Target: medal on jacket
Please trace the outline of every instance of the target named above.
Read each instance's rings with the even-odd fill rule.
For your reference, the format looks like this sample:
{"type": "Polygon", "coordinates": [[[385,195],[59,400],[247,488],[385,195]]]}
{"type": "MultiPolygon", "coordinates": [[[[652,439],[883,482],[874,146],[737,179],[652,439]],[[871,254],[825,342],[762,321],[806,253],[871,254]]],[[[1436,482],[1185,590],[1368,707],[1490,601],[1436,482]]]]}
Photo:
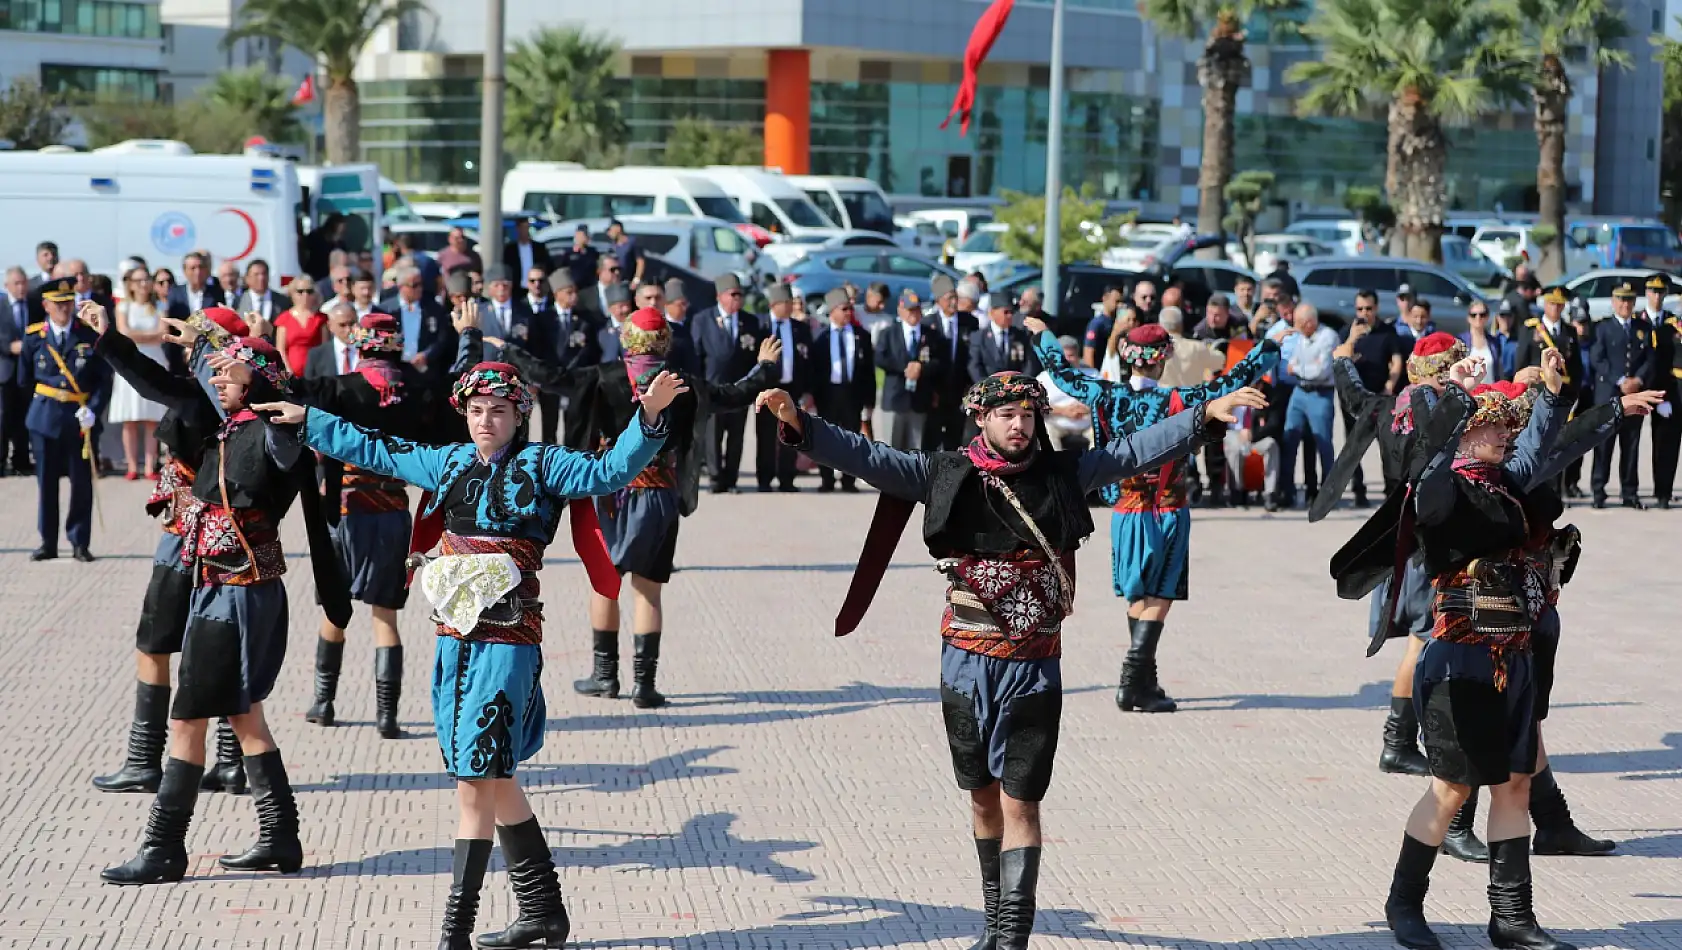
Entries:
{"type": "Polygon", "coordinates": [[[750,352],[754,349],[754,339],[752,335],[744,333],[739,336],[739,345],[742,350],[750,352]]]}
{"type": "Polygon", "coordinates": [[[518,339],[524,340],[528,338],[529,330],[528,325],[522,324],[513,328],[513,336],[518,339]]]}
{"type": "Polygon", "coordinates": [[[1010,353],[1010,357],[1013,362],[1021,362],[1024,358],[1023,346],[1019,343],[1011,345],[1010,353]]]}

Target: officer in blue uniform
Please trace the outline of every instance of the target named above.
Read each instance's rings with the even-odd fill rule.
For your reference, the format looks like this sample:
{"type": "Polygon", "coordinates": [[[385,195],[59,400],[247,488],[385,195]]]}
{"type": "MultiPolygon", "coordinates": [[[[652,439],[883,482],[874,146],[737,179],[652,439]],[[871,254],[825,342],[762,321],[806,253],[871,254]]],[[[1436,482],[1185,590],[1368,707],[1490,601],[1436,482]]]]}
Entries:
{"type": "MultiPolygon", "coordinates": [[[[109,369],[94,353],[96,336],[72,316],[77,302],[73,280],[63,279],[44,286],[41,298],[47,319],[28,328],[19,360],[20,389],[34,394],[25,421],[35,458],[38,489],[38,529],[43,543],[31,556],[32,562],[57,558],[59,499],[59,481],[67,476],[71,483],[69,512],[64,527],[75,559],[86,563],[95,560],[89,550],[95,457],[91,431],[109,391],[109,369]]],[[[83,306],[99,306],[91,301],[83,306]]]]}

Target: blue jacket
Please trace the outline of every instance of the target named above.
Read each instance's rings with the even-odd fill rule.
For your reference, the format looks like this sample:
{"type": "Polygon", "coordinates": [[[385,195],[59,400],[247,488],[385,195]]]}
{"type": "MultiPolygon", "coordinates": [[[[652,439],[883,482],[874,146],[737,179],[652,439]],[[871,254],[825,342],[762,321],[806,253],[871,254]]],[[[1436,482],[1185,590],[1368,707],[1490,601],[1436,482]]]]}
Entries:
{"type": "MultiPolygon", "coordinates": [[[[57,352],[59,359],[54,359],[54,349],[50,341],[50,321],[32,325],[25,337],[19,361],[18,384],[25,392],[33,394],[37,385],[87,394],[89,398],[86,405],[98,416],[109,394],[111,377],[108,365],[94,353],[97,336],[81,322],[73,320],[69,327],[65,350],[57,352]],[[58,364],[61,360],[73,378],[67,377],[58,364]]],[[[46,396],[33,395],[25,420],[27,430],[51,438],[65,438],[79,435],[80,427],[75,418],[78,403],[57,401],[46,396]]]]}

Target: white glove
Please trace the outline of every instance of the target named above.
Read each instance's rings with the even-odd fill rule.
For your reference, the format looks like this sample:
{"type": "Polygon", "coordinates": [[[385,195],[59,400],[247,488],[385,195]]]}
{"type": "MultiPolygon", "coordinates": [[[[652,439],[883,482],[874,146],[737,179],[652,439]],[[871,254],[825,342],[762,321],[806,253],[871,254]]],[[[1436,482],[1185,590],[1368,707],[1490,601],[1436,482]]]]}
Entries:
{"type": "Polygon", "coordinates": [[[88,430],[92,429],[96,421],[95,414],[85,405],[78,408],[75,413],[75,417],[80,427],[84,430],[88,430]]]}
{"type": "Polygon", "coordinates": [[[1669,418],[1672,413],[1672,404],[1667,400],[1660,403],[1655,410],[1660,417],[1669,418]]]}

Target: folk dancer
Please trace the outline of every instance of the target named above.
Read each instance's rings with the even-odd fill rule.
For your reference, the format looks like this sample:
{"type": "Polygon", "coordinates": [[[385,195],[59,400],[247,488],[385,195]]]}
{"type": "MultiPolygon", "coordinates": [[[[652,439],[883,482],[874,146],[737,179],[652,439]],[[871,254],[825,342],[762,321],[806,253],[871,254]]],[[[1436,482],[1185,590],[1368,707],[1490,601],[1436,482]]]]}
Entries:
{"type": "Polygon", "coordinates": [[[849,593],[836,622],[836,635],[848,634],[860,622],[917,502],[924,505],[923,537],[949,585],[942,623],[942,710],[957,784],[970,795],[986,913],[985,931],[977,947],[1025,950],[1032,929],[1042,844],[1038,806],[1050,785],[1061,716],[1061,628],[1072,607],[1074,552],[1094,528],[1084,500],[1086,492],[1182,458],[1211,437],[1210,421],[1233,422],[1235,408],[1265,406],[1259,392],[1242,389],[1156,424],[1103,441],[1097,450],[1054,451],[1044,430],[1047,393],[1034,378],[1007,371],[972,386],[963,403],[981,430],[965,449],[953,452],[911,452],[893,449],[798,410],[788,393],[771,389],[758,402],[781,421],[780,437],[819,461],[868,481],[882,493],[849,593]]]}
{"type": "MultiPolygon", "coordinates": [[[[1190,510],[1187,500],[1186,466],[1176,462],[1160,471],[1138,473],[1100,493],[1105,503],[1115,506],[1111,524],[1113,585],[1116,596],[1127,599],[1130,639],[1115,700],[1121,710],[1153,713],[1172,712],[1178,707],[1159,686],[1156,652],[1172,602],[1188,597],[1190,510]]],[[[1174,340],[1160,324],[1143,324],[1129,331],[1117,351],[1130,373],[1125,382],[1114,382],[1083,374],[1067,363],[1060,345],[1042,320],[1027,320],[1038,357],[1060,389],[1087,404],[1094,426],[1094,440],[1100,446],[1251,385],[1272,369],[1279,357],[1279,345],[1269,340],[1257,345],[1227,373],[1199,386],[1170,388],[1157,385],[1174,340]]]]}
{"type": "Polygon", "coordinates": [[[89,330],[72,319],[77,297],[73,278],[63,278],[43,285],[40,296],[47,319],[27,327],[19,359],[19,390],[34,395],[25,418],[36,469],[40,547],[29,556],[31,561],[53,560],[58,557],[59,509],[59,484],[62,478],[70,481],[70,500],[64,527],[75,560],[86,563],[95,560],[89,549],[94,501],[94,480],[97,464],[93,436],[98,417],[109,392],[109,369],[94,353],[95,338],[89,330]]]}

